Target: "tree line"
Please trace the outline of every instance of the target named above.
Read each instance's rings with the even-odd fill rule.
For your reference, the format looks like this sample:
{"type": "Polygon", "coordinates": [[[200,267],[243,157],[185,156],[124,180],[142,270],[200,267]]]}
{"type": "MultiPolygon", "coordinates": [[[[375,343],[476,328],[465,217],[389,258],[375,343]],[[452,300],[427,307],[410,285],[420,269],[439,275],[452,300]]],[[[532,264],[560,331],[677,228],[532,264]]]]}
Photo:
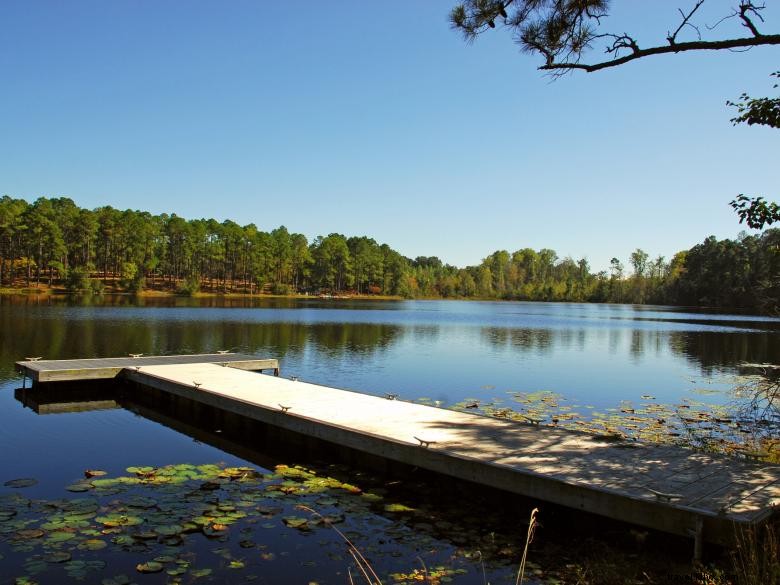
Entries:
{"type": "Polygon", "coordinates": [[[40,198],[31,203],[5,195],[0,200],[0,287],[60,286],[70,291],[101,291],[106,286],[135,293],[147,288],[191,294],[200,290],[225,293],[322,294],[378,294],[417,298],[433,297],[595,302],[654,303],[753,309],[773,313],[780,307],[780,257],[780,230],[771,229],[753,237],[743,234],[735,240],[707,238],[704,242],[667,260],[636,249],[628,259],[628,266],[614,257],[608,270],[593,273],[586,259],[560,258],[554,250],[524,248],[511,253],[500,249],[485,258],[479,265],[462,268],[443,263],[437,256],[409,258],[367,236],[348,237],[334,233],[309,240],[304,235],[289,232],[283,225],[266,233],[253,224],[242,226],[230,220],[199,219],[187,220],[179,216],[102,207],[93,210],[80,208],[69,198],[40,198]]]}

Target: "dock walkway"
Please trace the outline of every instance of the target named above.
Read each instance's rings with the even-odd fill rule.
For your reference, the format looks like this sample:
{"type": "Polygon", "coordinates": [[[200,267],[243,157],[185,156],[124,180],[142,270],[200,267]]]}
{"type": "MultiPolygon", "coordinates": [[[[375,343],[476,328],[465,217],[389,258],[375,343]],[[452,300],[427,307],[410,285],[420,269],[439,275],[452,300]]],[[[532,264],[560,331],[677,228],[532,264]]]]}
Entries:
{"type": "Polygon", "coordinates": [[[704,540],[726,544],[734,538],[734,524],[753,525],[767,521],[780,503],[780,467],[670,446],[654,446],[625,441],[617,442],[587,433],[487,417],[258,374],[228,366],[236,363],[207,356],[200,363],[143,364],[137,357],[121,374],[125,380],[297,433],[395,461],[530,497],[679,535],[695,537],[697,555],[704,540]]]}

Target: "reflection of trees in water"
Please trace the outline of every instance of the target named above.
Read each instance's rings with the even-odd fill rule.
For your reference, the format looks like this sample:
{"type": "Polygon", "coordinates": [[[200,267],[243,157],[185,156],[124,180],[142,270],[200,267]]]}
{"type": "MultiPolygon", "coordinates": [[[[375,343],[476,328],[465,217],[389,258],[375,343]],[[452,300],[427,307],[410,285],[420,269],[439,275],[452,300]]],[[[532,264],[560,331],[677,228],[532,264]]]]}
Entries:
{"type": "Polygon", "coordinates": [[[557,336],[554,331],[546,329],[512,329],[500,327],[485,327],[480,330],[481,338],[491,345],[499,348],[506,347],[518,348],[524,350],[533,350],[542,353],[551,352],[553,345],[557,345],[557,336]]]}
{"type": "Polygon", "coordinates": [[[440,327],[436,325],[416,325],[411,328],[412,335],[415,342],[427,342],[434,341],[438,338],[440,331],[440,327]]]}
{"type": "Polygon", "coordinates": [[[334,357],[347,353],[351,354],[368,355],[387,348],[400,337],[403,328],[396,325],[364,323],[317,323],[304,326],[308,334],[308,340],[316,350],[334,357]]]}
{"type": "Polygon", "coordinates": [[[629,352],[633,359],[639,359],[651,352],[656,354],[660,354],[667,340],[667,332],[661,331],[633,329],[631,333],[629,352]]]}
{"type": "Polygon", "coordinates": [[[758,333],[728,332],[670,332],[669,344],[673,353],[683,356],[689,361],[701,368],[702,372],[708,374],[717,369],[734,369],[738,363],[778,363],[780,359],[780,334],[768,331],[758,333]]]}
{"type": "MultiPolygon", "coordinates": [[[[50,358],[98,357],[131,353],[161,354],[206,352],[227,349],[281,358],[301,356],[305,350],[321,352],[330,357],[340,357],[347,354],[367,356],[386,349],[403,337],[412,343],[436,342],[442,331],[439,325],[371,323],[297,323],[224,321],[199,321],[194,309],[190,319],[160,320],[150,319],[134,320],[120,315],[117,319],[90,319],[89,300],[41,297],[0,297],[0,376],[11,376],[13,362],[26,356],[39,355],[50,358]]],[[[557,348],[584,350],[595,347],[606,347],[610,355],[626,354],[635,359],[649,354],[662,355],[667,352],[683,358],[707,375],[718,369],[733,370],[738,363],[780,363],[780,335],[774,330],[744,332],[730,331],[679,331],[621,328],[575,328],[563,329],[484,327],[479,329],[481,340],[495,347],[546,354],[557,348]]],[[[372,308],[388,305],[363,302],[326,303],[313,299],[189,299],[185,298],[137,299],[127,296],[93,297],[94,305],[102,307],[140,304],[165,307],[226,306],[281,308],[303,307],[372,308]]]]}
{"type": "Polygon", "coordinates": [[[623,331],[619,329],[608,329],[608,350],[611,356],[617,354],[620,347],[622,343],[623,331]]]}
{"type": "Polygon", "coordinates": [[[227,349],[280,358],[301,355],[307,347],[334,357],[345,353],[367,355],[386,348],[400,337],[402,328],[396,325],[361,323],[247,323],[235,321],[197,321],[194,315],[192,321],[140,321],[78,318],[70,319],[64,314],[52,312],[31,312],[20,307],[0,306],[0,372],[3,378],[11,375],[13,362],[31,355],[40,355],[49,359],[57,359],[119,356],[131,353],[160,354],[183,353],[201,353],[227,349]]]}
{"type": "Polygon", "coordinates": [[[563,329],[559,330],[537,329],[514,329],[498,327],[483,327],[480,332],[481,338],[495,348],[511,348],[539,353],[548,353],[554,349],[576,349],[583,350],[589,345],[605,343],[610,356],[627,351],[631,359],[640,359],[647,355],[661,356],[668,351],[678,357],[682,357],[705,374],[710,374],[719,369],[735,370],[740,363],[780,363],[780,335],[776,332],[675,331],[644,329],[563,329]]]}

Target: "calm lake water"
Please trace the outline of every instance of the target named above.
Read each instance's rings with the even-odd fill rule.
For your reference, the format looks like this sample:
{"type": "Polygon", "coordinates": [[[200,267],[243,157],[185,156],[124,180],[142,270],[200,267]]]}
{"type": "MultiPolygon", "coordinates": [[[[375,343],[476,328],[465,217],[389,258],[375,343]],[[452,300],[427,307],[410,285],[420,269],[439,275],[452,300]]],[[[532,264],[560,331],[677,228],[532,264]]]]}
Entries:
{"type": "MultiPolygon", "coordinates": [[[[250,465],[270,473],[276,463],[314,463],[284,460],[272,453],[242,451],[242,438],[220,438],[221,429],[204,429],[206,436],[145,409],[120,402],[125,408],[44,415],[22,405],[12,362],[32,355],[49,359],[144,354],[199,353],[227,349],[281,360],[282,375],[373,394],[396,393],[409,401],[424,398],[449,406],[466,399],[512,403],[512,392],[554,391],[574,403],[604,409],[649,393],[666,403],[688,398],[721,402],[743,363],[780,362],[780,320],[756,316],[723,314],[666,307],[498,302],[157,299],[137,301],[123,297],[73,301],[60,299],[0,297],[0,585],[26,576],[40,583],[60,583],[69,576],[96,583],[119,573],[139,578],[134,565],[162,555],[165,570],[188,563],[182,576],[162,573],[140,577],[150,584],[178,578],[186,582],[293,582],[344,583],[350,560],[338,535],[325,528],[310,531],[286,527],[283,517],[295,513],[295,500],[286,499],[271,513],[242,525],[243,540],[235,534],[221,541],[188,534],[184,545],[139,543],[94,550],[83,544],[90,534],[76,536],[73,548],[35,536],[20,542],[17,531],[38,527],[43,520],[29,515],[36,506],[18,497],[49,502],[83,496],[65,489],[91,468],[107,471],[108,477],[127,476],[126,467],[224,463],[230,466],[250,465]],[[37,484],[16,489],[1,484],[16,478],[36,478],[37,484]],[[50,553],[65,550],[71,560],[55,563],[50,553]],[[192,575],[195,566],[213,571],[204,575],[192,575]]],[[[342,475],[349,482],[423,512],[398,516],[373,502],[367,509],[314,495],[308,505],[347,515],[343,526],[384,573],[419,569],[418,554],[430,566],[443,563],[465,572],[452,577],[458,582],[483,582],[482,567],[468,549],[490,550],[480,539],[491,533],[496,553],[485,563],[491,582],[512,582],[517,543],[525,529],[516,518],[481,518],[472,525],[458,513],[462,526],[425,496],[395,489],[370,476],[353,477],[349,468],[331,469],[323,461],[317,473],[342,475]],[[509,521],[504,550],[497,542],[504,522],[509,521]],[[436,529],[453,529],[449,536],[436,529]]],[[[111,491],[95,504],[110,508],[111,491]]],[[[91,540],[116,538],[98,533],[91,540]]]]}

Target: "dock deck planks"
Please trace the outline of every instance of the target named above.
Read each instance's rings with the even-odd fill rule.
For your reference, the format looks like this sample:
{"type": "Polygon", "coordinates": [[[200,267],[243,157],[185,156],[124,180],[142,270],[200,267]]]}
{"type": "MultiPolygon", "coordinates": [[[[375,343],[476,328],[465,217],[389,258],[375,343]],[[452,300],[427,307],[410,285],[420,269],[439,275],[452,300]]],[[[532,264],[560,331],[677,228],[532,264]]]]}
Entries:
{"type": "Polygon", "coordinates": [[[715,542],[728,542],[734,535],[734,523],[759,523],[771,516],[780,501],[780,466],[767,465],[674,447],[616,443],[586,433],[510,421],[383,398],[202,363],[132,367],[123,374],[132,381],[272,425],[396,461],[532,497],[677,534],[693,535],[715,542]],[[655,493],[674,495],[669,500],[655,493]]]}

